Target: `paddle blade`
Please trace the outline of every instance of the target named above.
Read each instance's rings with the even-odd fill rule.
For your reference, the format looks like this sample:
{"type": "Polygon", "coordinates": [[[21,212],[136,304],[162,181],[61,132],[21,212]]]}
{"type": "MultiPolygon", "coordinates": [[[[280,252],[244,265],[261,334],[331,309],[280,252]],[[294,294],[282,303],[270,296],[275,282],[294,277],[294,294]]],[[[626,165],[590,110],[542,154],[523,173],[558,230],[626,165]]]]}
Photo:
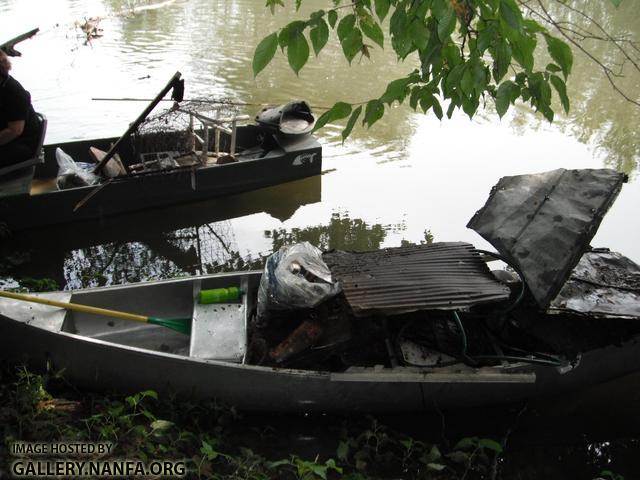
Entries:
{"type": "Polygon", "coordinates": [[[160,325],[179,332],[185,334],[189,334],[191,331],[191,318],[173,319],[165,319],[154,317],[148,317],[147,323],[153,324],[160,325]]]}

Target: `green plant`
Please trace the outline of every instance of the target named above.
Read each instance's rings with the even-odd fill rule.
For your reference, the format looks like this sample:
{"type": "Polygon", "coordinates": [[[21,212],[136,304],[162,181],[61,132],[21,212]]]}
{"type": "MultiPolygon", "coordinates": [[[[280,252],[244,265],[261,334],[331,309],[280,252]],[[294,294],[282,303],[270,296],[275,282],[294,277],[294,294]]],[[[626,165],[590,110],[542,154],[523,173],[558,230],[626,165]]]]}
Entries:
{"type": "MultiPolygon", "coordinates": [[[[573,66],[572,47],[582,51],[603,70],[615,90],[631,102],[637,104],[633,96],[625,95],[615,84],[615,68],[600,62],[577,37],[572,29],[574,24],[557,18],[583,13],[572,6],[559,1],[561,13],[553,12],[542,3],[511,0],[358,0],[346,2],[331,0],[327,8],[314,11],[307,19],[291,21],[281,29],[266,36],[256,47],[252,63],[254,74],[258,75],[271,61],[279,48],[285,53],[290,67],[297,74],[309,60],[311,49],[317,57],[330,41],[330,31],[334,30],[345,58],[350,64],[357,56],[370,58],[373,49],[391,46],[399,62],[409,62],[418,66],[415,70],[389,83],[381,96],[357,103],[338,101],[317,120],[316,129],[330,122],[347,119],[342,135],[346,140],[358,120],[369,127],[379,120],[394,103],[402,103],[407,100],[412,109],[432,113],[441,119],[445,113],[450,118],[455,110],[461,110],[472,118],[479,108],[491,103],[501,118],[516,101],[525,102],[551,122],[554,117],[552,98],[554,91],[565,113],[571,107],[566,85],[573,66]],[[542,50],[544,44],[548,59],[541,65],[535,65],[535,53],[542,50]]],[[[627,52],[628,46],[607,34],[602,25],[597,25],[617,50],[621,51],[633,62],[633,53],[627,52]]],[[[285,7],[285,0],[266,0],[273,14],[278,6],[285,7]]],[[[299,10],[303,0],[295,0],[295,10],[299,10]]],[[[610,0],[617,7],[622,0],[610,0]]]]}

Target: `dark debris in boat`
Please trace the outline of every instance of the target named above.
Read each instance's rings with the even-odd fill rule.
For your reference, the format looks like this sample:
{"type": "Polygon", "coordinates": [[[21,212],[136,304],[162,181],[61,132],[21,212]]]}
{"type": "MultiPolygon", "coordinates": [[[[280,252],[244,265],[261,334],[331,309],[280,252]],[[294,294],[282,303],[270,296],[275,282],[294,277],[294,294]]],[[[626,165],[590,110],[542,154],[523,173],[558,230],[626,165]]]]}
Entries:
{"type": "MultiPolygon", "coordinates": [[[[273,366],[328,371],[343,371],[350,368],[380,365],[385,367],[406,366],[433,368],[456,364],[465,364],[476,367],[513,363],[530,363],[556,366],[569,365],[577,360],[582,352],[613,345],[619,345],[640,333],[638,315],[619,316],[609,315],[607,321],[585,312],[566,310],[548,313],[540,310],[533,295],[509,276],[507,284],[501,285],[510,295],[503,296],[502,301],[478,305],[466,311],[450,309],[447,304],[433,303],[430,308],[422,308],[408,313],[395,313],[398,309],[390,309],[388,314],[372,309],[366,311],[349,296],[349,288],[313,309],[282,310],[266,324],[257,325],[250,321],[248,363],[273,366]]],[[[626,257],[608,252],[589,252],[574,272],[575,277],[585,277],[590,268],[592,278],[617,287],[625,294],[638,295],[630,290],[637,287],[639,267],[626,257]]],[[[370,265],[370,259],[359,254],[350,256],[349,262],[332,262],[332,256],[341,255],[340,260],[344,260],[346,254],[325,254],[334,273],[337,265],[343,269],[353,265],[357,276],[362,275],[363,265],[370,265]],[[356,263],[364,257],[367,261],[356,263]]],[[[398,248],[382,251],[381,258],[391,258],[417,249],[398,248]]],[[[631,305],[638,307],[637,297],[628,297],[631,305]]],[[[390,271],[397,271],[397,263],[392,261],[390,271]]],[[[444,270],[436,269],[441,279],[444,270]]]]}
{"type": "Polygon", "coordinates": [[[617,253],[605,249],[585,253],[558,295],[551,303],[548,312],[553,313],[569,312],[593,318],[621,318],[636,319],[640,318],[640,267],[627,258],[617,253]]]}

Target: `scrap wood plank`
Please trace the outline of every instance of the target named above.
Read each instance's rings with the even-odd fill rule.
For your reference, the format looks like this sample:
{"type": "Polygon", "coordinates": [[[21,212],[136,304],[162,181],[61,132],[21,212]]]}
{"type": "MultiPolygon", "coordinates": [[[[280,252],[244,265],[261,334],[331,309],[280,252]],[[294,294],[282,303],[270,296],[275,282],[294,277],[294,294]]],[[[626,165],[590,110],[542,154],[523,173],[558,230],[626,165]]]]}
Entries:
{"type": "MultiPolygon", "coordinates": [[[[127,172],[117,153],[112,158],[108,160],[104,167],[105,175],[111,178],[127,175],[127,172]]],[[[95,147],[90,147],[89,152],[92,158],[98,163],[106,156],[107,152],[106,152],[95,147]]]]}

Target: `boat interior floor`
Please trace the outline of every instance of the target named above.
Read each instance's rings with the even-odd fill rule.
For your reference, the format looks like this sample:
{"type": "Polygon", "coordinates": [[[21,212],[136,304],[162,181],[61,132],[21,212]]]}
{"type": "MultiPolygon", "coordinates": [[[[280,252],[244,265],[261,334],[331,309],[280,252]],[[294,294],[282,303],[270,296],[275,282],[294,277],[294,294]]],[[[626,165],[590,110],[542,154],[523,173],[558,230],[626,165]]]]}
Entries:
{"type": "Polygon", "coordinates": [[[58,189],[57,184],[55,178],[45,178],[41,179],[33,179],[31,184],[30,195],[37,195],[57,190],[58,189]]]}
{"type": "Polygon", "coordinates": [[[0,182],[0,198],[29,193],[31,185],[33,174],[35,170],[35,165],[24,169],[13,172],[5,176],[3,176],[0,182]]]}
{"type": "Polygon", "coordinates": [[[140,324],[136,324],[132,322],[125,322],[121,324],[117,324],[113,322],[114,326],[107,330],[100,331],[86,336],[91,338],[127,346],[141,348],[154,351],[174,354],[184,356],[189,356],[190,344],[190,337],[181,333],[170,330],[162,326],[140,324]]]}

